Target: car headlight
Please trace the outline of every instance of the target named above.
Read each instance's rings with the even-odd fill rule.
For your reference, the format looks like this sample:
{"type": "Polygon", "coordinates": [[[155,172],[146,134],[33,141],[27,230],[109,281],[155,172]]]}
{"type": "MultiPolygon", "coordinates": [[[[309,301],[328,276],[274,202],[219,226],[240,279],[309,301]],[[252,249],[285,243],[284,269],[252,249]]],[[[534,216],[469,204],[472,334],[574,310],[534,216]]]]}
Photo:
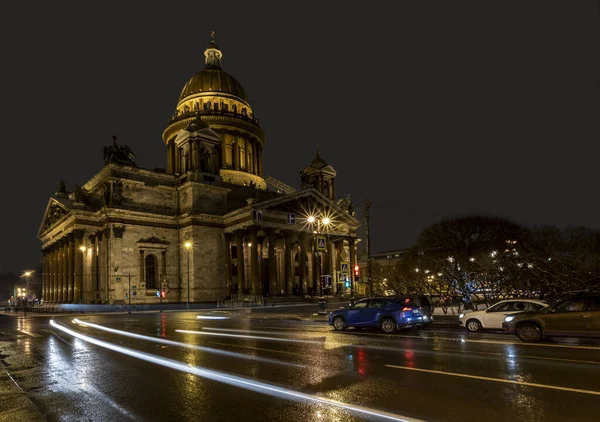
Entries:
{"type": "Polygon", "coordinates": [[[464,317],[464,313],[460,313],[462,314],[459,314],[459,319],[462,319],[464,317]]]}
{"type": "Polygon", "coordinates": [[[515,316],[507,316],[504,320],[504,322],[508,322],[507,323],[512,321],[513,319],[514,321],[515,316]]]}

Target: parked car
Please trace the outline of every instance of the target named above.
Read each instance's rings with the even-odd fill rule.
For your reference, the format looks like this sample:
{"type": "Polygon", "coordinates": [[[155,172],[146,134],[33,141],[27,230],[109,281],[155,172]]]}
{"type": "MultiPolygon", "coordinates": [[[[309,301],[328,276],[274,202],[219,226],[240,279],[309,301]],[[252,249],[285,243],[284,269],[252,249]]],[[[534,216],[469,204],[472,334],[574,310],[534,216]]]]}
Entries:
{"type": "Polygon", "coordinates": [[[359,300],[353,306],[333,311],[329,315],[329,325],[333,326],[335,330],[341,331],[351,327],[359,328],[364,327],[380,328],[384,333],[391,333],[399,329],[423,325],[423,317],[421,313],[420,307],[413,303],[404,303],[406,298],[375,297],[359,300]]]}
{"type": "Polygon", "coordinates": [[[562,336],[575,337],[600,337],[600,293],[583,293],[573,296],[569,296],[558,301],[543,310],[535,312],[528,312],[507,316],[502,325],[505,332],[514,334],[524,342],[537,342],[546,337],[558,337],[562,336]]]}
{"type": "Polygon", "coordinates": [[[476,332],[485,329],[502,329],[503,322],[506,316],[518,312],[538,311],[548,306],[547,302],[531,299],[510,299],[498,302],[485,310],[465,312],[459,315],[459,325],[465,327],[472,332],[476,332]]]}

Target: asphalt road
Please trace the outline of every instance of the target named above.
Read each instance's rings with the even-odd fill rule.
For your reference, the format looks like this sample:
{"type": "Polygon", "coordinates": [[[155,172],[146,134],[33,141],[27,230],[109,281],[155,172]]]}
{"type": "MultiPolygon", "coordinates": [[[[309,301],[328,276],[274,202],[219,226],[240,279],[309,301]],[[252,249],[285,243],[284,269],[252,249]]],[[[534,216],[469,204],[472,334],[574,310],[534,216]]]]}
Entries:
{"type": "MultiPolygon", "coordinates": [[[[594,421],[599,419],[600,387],[600,342],[565,341],[528,345],[511,336],[498,333],[469,334],[459,329],[435,328],[385,335],[375,331],[334,332],[328,325],[316,322],[253,318],[246,314],[200,314],[206,316],[225,316],[229,319],[198,319],[199,312],[54,317],[55,326],[51,326],[49,317],[18,317],[0,316],[0,349],[5,370],[47,421],[62,421],[321,421],[388,420],[462,421],[467,420],[506,421],[594,421]]],[[[3,398],[5,417],[11,400],[3,398]]]]}

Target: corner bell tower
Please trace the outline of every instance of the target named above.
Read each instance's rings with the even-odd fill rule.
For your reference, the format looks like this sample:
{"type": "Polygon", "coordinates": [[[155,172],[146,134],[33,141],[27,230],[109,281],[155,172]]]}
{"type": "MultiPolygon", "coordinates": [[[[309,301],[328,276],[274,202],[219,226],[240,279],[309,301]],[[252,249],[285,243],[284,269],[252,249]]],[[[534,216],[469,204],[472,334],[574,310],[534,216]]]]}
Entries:
{"type": "Polygon", "coordinates": [[[335,200],[335,183],[336,171],[325,160],[321,158],[317,146],[316,154],[311,164],[300,172],[301,184],[301,188],[304,189],[313,188],[326,196],[331,200],[335,200]]]}

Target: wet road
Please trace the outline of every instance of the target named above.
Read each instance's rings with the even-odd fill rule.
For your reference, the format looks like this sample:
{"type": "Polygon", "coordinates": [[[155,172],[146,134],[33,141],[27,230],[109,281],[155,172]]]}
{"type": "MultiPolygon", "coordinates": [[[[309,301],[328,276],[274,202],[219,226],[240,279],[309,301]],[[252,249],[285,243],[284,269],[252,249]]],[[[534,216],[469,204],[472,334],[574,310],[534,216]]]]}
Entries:
{"type": "Polygon", "coordinates": [[[241,314],[227,319],[197,319],[198,312],[93,316],[55,318],[56,327],[51,326],[49,317],[19,318],[0,315],[0,348],[5,368],[48,421],[165,421],[169,420],[304,421],[398,420],[453,421],[476,420],[499,421],[591,421],[600,419],[597,408],[600,401],[600,343],[569,342],[526,345],[513,337],[498,333],[470,334],[452,328],[430,329],[387,335],[372,331],[333,332],[325,323],[248,319],[241,314]]]}

